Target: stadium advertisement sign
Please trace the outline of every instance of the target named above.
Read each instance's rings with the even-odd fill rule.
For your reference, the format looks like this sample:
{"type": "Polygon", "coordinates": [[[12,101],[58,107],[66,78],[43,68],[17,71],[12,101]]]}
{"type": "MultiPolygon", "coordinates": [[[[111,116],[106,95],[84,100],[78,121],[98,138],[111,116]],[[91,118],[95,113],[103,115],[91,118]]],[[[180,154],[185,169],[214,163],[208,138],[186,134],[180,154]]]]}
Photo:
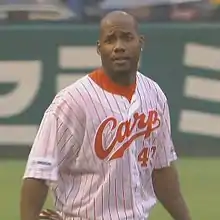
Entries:
{"type": "MultiPolygon", "coordinates": [[[[44,26],[14,26],[0,29],[1,34],[0,69],[0,151],[3,156],[6,148],[16,147],[28,149],[32,144],[44,111],[55,95],[60,90],[100,65],[100,57],[96,54],[95,41],[98,36],[97,27],[85,29],[81,27],[72,28],[68,24],[65,28],[61,26],[48,26],[47,32],[43,31],[44,26]]],[[[219,28],[212,29],[214,33],[211,40],[205,26],[195,32],[191,26],[173,27],[168,25],[167,27],[156,27],[146,26],[141,29],[146,36],[147,42],[140,63],[140,70],[158,82],[168,97],[171,113],[173,138],[178,152],[182,155],[213,155],[220,154],[219,142],[220,138],[220,114],[219,110],[220,100],[220,62],[218,62],[220,55],[220,32],[219,28]]]]}

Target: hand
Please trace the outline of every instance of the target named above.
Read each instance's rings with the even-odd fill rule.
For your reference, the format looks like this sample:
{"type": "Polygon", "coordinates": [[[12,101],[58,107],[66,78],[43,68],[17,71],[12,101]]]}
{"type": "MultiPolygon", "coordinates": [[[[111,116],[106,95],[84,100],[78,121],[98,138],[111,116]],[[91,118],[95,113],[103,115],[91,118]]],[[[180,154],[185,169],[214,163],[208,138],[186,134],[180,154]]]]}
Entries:
{"type": "Polygon", "coordinates": [[[39,220],[62,220],[62,218],[59,213],[50,209],[46,209],[42,211],[39,216],[39,220]]]}

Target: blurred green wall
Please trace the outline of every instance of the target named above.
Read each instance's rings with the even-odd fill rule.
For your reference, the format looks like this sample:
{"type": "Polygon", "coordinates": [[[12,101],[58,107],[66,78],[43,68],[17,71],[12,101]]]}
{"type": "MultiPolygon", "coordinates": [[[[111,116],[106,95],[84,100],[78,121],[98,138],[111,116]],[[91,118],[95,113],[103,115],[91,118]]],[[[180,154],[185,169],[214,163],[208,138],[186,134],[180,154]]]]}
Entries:
{"type": "MultiPolygon", "coordinates": [[[[45,110],[58,90],[69,84],[100,65],[100,60],[96,52],[96,41],[98,37],[98,26],[92,25],[54,24],[36,24],[32,25],[16,25],[0,26],[0,155],[4,157],[9,155],[19,157],[27,154],[27,146],[31,146],[39,123],[45,110]]],[[[146,41],[140,64],[140,71],[157,82],[165,92],[169,100],[172,124],[172,132],[175,145],[180,155],[203,156],[220,155],[220,29],[220,25],[214,24],[149,24],[141,26],[141,32],[145,35],[146,41]]]]}

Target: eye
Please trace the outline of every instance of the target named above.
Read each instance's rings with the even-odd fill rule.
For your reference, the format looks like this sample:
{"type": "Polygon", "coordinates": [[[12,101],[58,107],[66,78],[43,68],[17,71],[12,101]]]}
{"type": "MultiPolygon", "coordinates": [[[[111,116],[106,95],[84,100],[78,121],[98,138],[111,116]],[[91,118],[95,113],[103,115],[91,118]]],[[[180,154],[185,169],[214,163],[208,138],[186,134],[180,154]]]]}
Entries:
{"type": "Polygon", "coordinates": [[[127,34],[122,37],[127,41],[132,41],[134,39],[133,35],[129,34],[127,34]]]}
{"type": "Polygon", "coordinates": [[[109,44],[113,43],[114,39],[115,39],[114,36],[110,36],[106,37],[106,39],[104,41],[104,43],[109,44]]]}
{"type": "Polygon", "coordinates": [[[111,39],[106,39],[105,38],[104,43],[109,44],[111,43],[111,39]]]}

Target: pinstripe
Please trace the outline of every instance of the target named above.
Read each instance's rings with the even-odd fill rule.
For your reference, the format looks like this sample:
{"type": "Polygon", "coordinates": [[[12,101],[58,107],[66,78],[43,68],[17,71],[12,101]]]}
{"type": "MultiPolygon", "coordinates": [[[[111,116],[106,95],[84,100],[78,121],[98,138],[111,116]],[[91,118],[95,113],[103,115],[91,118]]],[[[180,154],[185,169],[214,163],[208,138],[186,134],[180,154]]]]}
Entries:
{"type": "MultiPolygon", "coordinates": [[[[163,124],[168,127],[166,128],[168,129],[165,129],[168,130],[170,129],[168,128],[169,126],[167,126],[167,121],[167,117],[166,119],[165,112],[166,108],[165,105],[167,104],[164,104],[163,114],[164,118],[164,120],[163,124]]],[[[165,146],[163,146],[164,154],[165,156],[166,164],[168,164],[168,157],[166,151],[165,146]]],[[[164,131],[162,132],[163,136],[163,139],[166,140],[166,137],[167,133],[166,135],[164,131]]]]}
{"type": "MultiPolygon", "coordinates": [[[[118,219],[120,220],[118,206],[118,198],[117,185],[117,180],[115,177],[115,200],[117,215],[118,219]]],[[[116,164],[116,170],[117,168],[117,162],[116,164]]]]}
{"type": "Polygon", "coordinates": [[[70,212],[75,213],[74,206],[75,204],[74,203],[78,194],[79,194],[81,186],[83,182],[82,181],[83,173],[80,174],[79,184],[75,184],[76,188],[77,187],[79,188],[76,190],[72,190],[72,195],[74,191],[75,193],[76,194],[71,196],[72,204],[70,210],[70,212]]]}
{"type": "MultiPolygon", "coordinates": [[[[48,145],[49,140],[49,136],[45,138],[45,143],[44,148],[42,152],[42,155],[43,157],[47,155],[48,151],[49,151],[51,146],[50,145],[49,143],[48,145]]],[[[46,124],[47,119],[45,116],[42,121],[42,125],[40,127],[39,132],[39,136],[38,134],[37,138],[41,137],[42,133],[43,133],[44,125],[45,124],[46,124]]],[[[41,170],[42,175],[41,173],[42,176],[43,174],[43,170],[41,170]]],[[[53,152],[52,154],[54,154],[53,152]]],[[[54,149],[53,150],[54,152],[54,149]]]]}
{"type": "MultiPolygon", "coordinates": [[[[82,194],[80,204],[78,211],[78,216],[80,216],[80,211],[82,207],[82,203],[84,198],[84,195],[82,194]]],[[[88,178],[88,176],[85,176],[84,186],[85,188],[88,178]]],[[[83,192],[83,190],[81,191],[82,192],[83,192]]],[[[78,191],[80,192],[80,190],[78,191]]]]}
{"type": "MultiPolygon", "coordinates": [[[[101,189],[102,193],[101,198],[102,206],[101,205],[102,208],[102,219],[104,220],[104,192],[103,185],[101,186],[102,190],[101,189]]],[[[95,208],[96,208],[96,207],[95,206],[95,208]]],[[[97,208],[98,208],[98,207],[97,206],[97,208]]]]}
{"type": "MultiPolygon", "coordinates": [[[[92,139],[89,134],[88,129],[86,129],[86,133],[88,136],[89,140],[89,144],[92,154],[93,162],[95,167],[96,162],[95,161],[95,157],[94,153],[92,149],[92,145],[91,142],[92,144],[92,139]]],[[[89,188],[89,200],[91,200],[91,193],[92,185],[94,188],[93,184],[93,181],[95,173],[94,175],[93,173],[91,180],[89,188]]],[[[86,104],[85,100],[84,100],[83,96],[78,89],[77,91],[84,102],[86,104]]],[[[86,205],[86,217],[88,216],[88,212],[87,207],[86,205]]],[[[92,208],[94,209],[94,215],[96,215],[95,212],[96,207],[92,208]]],[[[93,123],[92,123],[94,131],[95,131],[95,127],[93,123]]],[[[95,199],[94,201],[94,206],[95,204],[95,199]]],[[[84,153],[85,155],[85,152],[84,153]]],[[[104,174],[104,171],[103,172],[104,174]]]]}
{"type": "MultiPolygon", "coordinates": [[[[164,152],[164,156],[166,161],[166,165],[168,162],[167,155],[166,154],[165,145],[162,145],[163,150],[164,152]]],[[[157,97],[156,96],[157,102],[158,104],[159,102],[158,103],[159,99],[159,95],[156,87],[154,84],[154,87],[156,91],[157,97]]],[[[164,133],[164,131],[162,131],[162,135],[163,135],[165,141],[166,135],[164,133]]],[[[162,114],[165,120],[164,110],[166,109],[163,109],[163,113],[162,114]]]]}
{"type": "MultiPolygon", "coordinates": [[[[143,87],[143,80],[142,78],[138,76],[139,80],[140,88],[137,89],[137,92],[141,102],[141,112],[144,112],[144,109],[148,109],[148,105],[146,104],[148,104],[146,100],[149,100],[150,98],[150,96],[147,88],[143,87]],[[148,94],[148,96],[146,96],[146,95],[146,90],[148,94]],[[143,101],[143,97],[144,95],[145,99],[143,101]]],[[[135,203],[136,206],[139,213],[140,216],[141,214],[141,213],[139,209],[138,204],[135,203]]],[[[144,144],[145,146],[145,141],[143,138],[142,144],[145,148],[144,144]]],[[[150,179],[145,182],[147,182],[151,179],[151,175],[149,178],[150,179]]],[[[135,192],[137,189],[137,187],[135,187],[135,192]]],[[[142,206],[142,210],[144,210],[143,205],[142,206]]],[[[130,164],[130,161],[129,162],[130,164]]],[[[147,195],[147,192],[146,193],[147,195]]]]}
{"type": "MultiPolygon", "coordinates": [[[[175,153],[171,153],[172,142],[170,131],[170,122],[168,104],[165,96],[156,83],[139,73],[137,73],[137,84],[135,95],[130,102],[120,95],[107,92],[101,86],[96,84],[89,76],[84,77],[72,85],[61,91],[54,99],[46,111],[43,118],[31,152],[29,158],[24,177],[32,177],[43,178],[52,182],[51,186],[55,199],[55,205],[57,209],[62,212],[65,220],[72,218],[113,220],[118,219],[123,220],[141,220],[148,216],[149,212],[156,201],[154,197],[151,176],[153,169],[168,166],[170,162],[176,158],[175,153]],[[160,127],[147,138],[142,136],[132,142],[124,154],[123,158],[119,158],[109,161],[108,157],[102,161],[97,155],[94,146],[99,126],[107,119],[111,117],[115,118],[115,125],[109,123],[104,129],[102,135],[102,143],[98,143],[105,151],[117,136],[117,130],[119,125],[127,125],[132,126],[136,119],[131,115],[127,115],[136,113],[146,115],[146,122],[148,114],[150,110],[155,110],[160,117],[161,123],[160,127]],[[141,167],[137,157],[141,150],[148,144],[157,147],[155,158],[150,158],[149,165],[145,168],[141,167]],[[41,157],[53,165],[51,167],[39,168],[30,162],[41,157]]],[[[116,142],[111,153],[113,153],[120,148],[122,144],[129,140],[130,136],[125,136],[125,139],[120,142],[116,142]]],[[[129,131],[131,136],[139,132],[138,122],[129,131]]],[[[125,135],[125,131],[121,129],[122,135],[125,135]]]]}
{"type": "MultiPolygon", "coordinates": [[[[72,118],[71,118],[64,113],[62,109],[59,110],[63,113],[64,118],[65,116],[67,120],[73,122],[72,118]]],[[[73,131],[78,134],[76,134],[75,135],[79,134],[77,135],[80,135],[79,131],[76,129],[73,131]]],[[[77,142],[78,141],[75,137],[75,141],[77,142]]],[[[76,120],[77,119],[77,115],[75,115],[76,120]]],[[[75,120],[75,122],[76,122],[76,121],[75,120]]]]}
{"type": "MultiPolygon", "coordinates": [[[[147,105],[149,103],[151,107],[150,108],[154,108],[158,111],[159,111],[158,106],[158,99],[159,93],[156,89],[155,85],[152,80],[151,82],[147,81],[146,83],[146,81],[142,79],[141,82],[142,91],[144,91],[144,88],[148,88],[146,89],[148,92],[148,97],[146,97],[146,93],[143,93],[146,98],[145,99],[151,101],[146,102],[146,108],[149,108],[147,105]],[[154,94],[152,97],[152,93],[154,94]],[[150,100],[153,99],[152,101],[150,100]]],[[[152,189],[148,191],[150,192],[148,193],[152,193],[153,191],[152,183],[151,180],[151,176],[149,175],[146,179],[146,185],[145,183],[146,189],[152,189]]],[[[157,138],[155,137],[153,138],[152,139],[152,146],[153,144],[157,138]]],[[[150,174],[151,170],[150,169],[148,173],[150,174]]]]}
{"type": "MultiPolygon", "coordinates": [[[[94,210],[94,219],[96,219],[96,206],[95,199],[93,199],[94,206],[93,204],[94,210]]],[[[102,215],[103,217],[103,213],[102,211],[102,215]]]]}
{"type": "MultiPolygon", "coordinates": [[[[124,188],[124,182],[122,178],[121,184],[122,182],[122,193],[123,199],[124,213],[126,217],[127,220],[128,218],[126,211],[126,204],[124,188]]],[[[120,108],[119,104],[116,99],[116,95],[113,95],[114,98],[117,105],[118,109],[120,113],[121,118],[123,121],[123,115],[120,108]]],[[[123,162],[122,164],[122,174],[121,174],[123,179],[123,176],[124,178],[124,173],[123,162]]],[[[131,185],[130,186],[131,188],[131,185]]]]}
{"type": "MultiPolygon", "coordinates": [[[[138,212],[139,216],[141,216],[141,213],[137,204],[135,203],[137,202],[134,202],[133,195],[132,198],[132,203],[134,203],[136,207],[138,212]]],[[[130,166],[131,162],[130,161],[130,157],[129,159],[129,171],[131,174],[131,170],[130,166]]],[[[130,185],[132,185],[131,178],[130,176],[129,181],[130,179],[130,185]]],[[[132,195],[132,187],[130,187],[131,195],[132,195]]]]}
{"type": "Polygon", "coordinates": [[[108,187],[109,185],[108,190],[108,207],[110,219],[114,219],[112,217],[110,206],[110,198],[112,198],[111,191],[111,175],[109,171],[109,175],[108,179],[109,177],[108,182],[108,187]]]}
{"type": "MultiPolygon", "coordinates": [[[[89,92],[85,86],[86,85],[82,84],[84,88],[87,93],[89,98],[90,98],[91,104],[92,104],[94,108],[98,119],[101,124],[101,119],[97,110],[94,101],[93,103],[93,98],[91,96],[89,92]]],[[[103,192],[103,186],[102,189],[102,209],[104,209],[103,206],[104,206],[103,199],[104,195],[103,194],[104,190],[103,192]]],[[[104,180],[105,183],[105,170],[102,164],[102,169],[104,180]]],[[[96,130],[94,125],[93,123],[94,130],[96,130]]],[[[102,214],[102,219],[104,219],[104,217],[102,214]]],[[[93,208],[96,209],[96,207],[93,208]]]]}
{"type": "MultiPolygon", "coordinates": [[[[141,91],[138,90],[138,93],[142,103],[144,103],[141,106],[142,112],[143,112],[145,107],[147,109],[149,108],[148,105],[147,101],[144,102],[142,95],[142,93],[145,98],[145,100],[147,100],[151,97],[148,91],[148,96],[146,96],[146,92],[144,92],[149,90],[148,86],[147,88],[143,87],[143,79],[140,79],[141,83],[140,81],[140,89],[141,91]]],[[[146,178],[146,185],[149,185],[151,180],[151,176],[149,171],[149,176],[147,180],[146,178]]],[[[152,144],[150,145],[154,145],[153,144],[156,139],[155,137],[153,140],[152,138],[152,144]]],[[[143,141],[143,147],[144,145],[144,139],[143,141]]],[[[147,194],[148,194],[147,190],[146,193],[147,194]]]]}
{"type": "MultiPolygon", "coordinates": [[[[41,136],[42,132],[43,127],[44,129],[44,124],[46,123],[46,119],[48,118],[44,117],[42,122],[42,126],[40,126],[39,135],[38,137],[41,136]]],[[[47,149],[51,146],[47,144],[49,143],[47,142],[46,144],[45,142],[45,146],[43,156],[47,155],[47,151],[50,149],[47,149]]],[[[48,139],[46,140],[48,141],[48,139]]]]}
{"type": "MultiPolygon", "coordinates": [[[[58,167],[60,167],[63,162],[66,161],[67,161],[68,158],[72,156],[76,156],[74,154],[72,155],[69,154],[69,151],[61,157],[58,164],[58,167]]],[[[60,152],[61,154],[67,144],[70,140],[72,136],[70,136],[70,137],[64,144],[61,148],[60,152]]],[[[75,147],[73,146],[72,146],[73,148],[75,147]]]]}
{"type": "MultiPolygon", "coordinates": [[[[126,202],[125,197],[124,187],[124,183],[123,178],[121,184],[122,182],[122,194],[123,198],[122,196],[123,200],[124,211],[126,218],[126,220],[128,219],[127,213],[126,210],[126,204],[125,200],[126,202]]],[[[123,163],[122,166],[122,177],[124,177],[124,172],[123,163]]]]}
{"type": "MultiPolygon", "coordinates": [[[[117,178],[115,178],[115,203],[117,214],[118,219],[120,219],[118,210],[118,206],[117,202],[118,204],[117,197],[117,178]]],[[[108,98],[104,90],[102,90],[104,96],[108,104],[108,105],[111,110],[113,115],[114,115],[114,110],[112,109],[111,102],[108,98]]],[[[109,188],[109,198],[111,198],[110,189],[110,187],[109,188]]],[[[116,160],[116,170],[117,168],[118,163],[116,160]]],[[[109,173],[109,182],[110,181],[110,175],[109,173]]],[[[107,118],[107,115],[105,111],[106,116],[107,118]]],[[[95,89],[94,87],[93,85],[93,89],[95,89]]],[[[116,103],[117,103],[115,99],[114,99],[116,103]]],[[[92,85],[91,81],[90,84],[92,85]]],[[[110,182],[109,183],[109,187],[110,185],[110,183],[110,182]]]]}
{"type": "MultiPolygon", "coordinates": [[[[66,132],[68,131],[68,128],[66,128],[60,138],[57,143],[57,145],[59,145],[66,132]]],[[[62,151],[62,150],[61,149],[61,151],[62,151]]]]}
{"type": "MultiPolygon", "coordinates": [[[[145,84],[144,79],[141,77],[139,77],[140,87],[140,97],[142,93],[143,97],[144,95],[144,100],[145,100],[144,104],[142,106],[142,112],[145,109],[149,110],[154,108],[151,99],[152,98],[151,91],[150,83],[145,84]]],[[[150,184],[151,179],[151,175],[148,176],[150,177],[146,177],[145,180],[145,184],[149,190],[151,186],[149,186],[150,184]]],[[[142,203],[141,207],[144,213],[144,208],[142,203]]],[[[147,189],[145,192],[146,196],[148,193],[147,189]]],[[[150,173],[152,171],[149,171],[149,175],[150,173]]],[[[144,141],[143,139],[143,143],[144,145],[144,141]]],[[[146,147],[145,145],[144,147],[146,147]]]]}
{"type": "MultiPolygon", "coordinates": [[[[93,88],[94,95],[95,93],[100,103],[102,103],[101,99],[100,99],[99,95],[95,89],[93,85],[93,83],[92,85],[90,81],[88,82],[90,83],[92,90],[93,88]]],[[[108,198],[107,204],[109,213],[110,220],[111,218],[112,220],[112,217],[110,207],[109,205],[110,201],[109,201],[111,198],[111,196],[108,197],[108,198]]],[[[109,174],[108,179],[109,191],[109,196],[110,195],[110,186],[111,186],[110,181],[111,183],[110,176],[110,171],[109,174]]],[[[101,105],[102,108],[105,115],[106,118],[107,116],[107,114],[105,109],[103,105],[101,105]]],[[[94,103],[93,102],[92,98],[91,100],[94,105],[95,109],[96,108],[94,103]]],[[[105,173],[104,175],[104,183],[105,181],[105,173]]],[[[101,120],[100,121],[101,123],[101,120]]]]}
{"type": "Polygon", "coordinates": [[[71,186],[71,187],[67,195],[67,201],[71,195],[72,192],[74,188],[74,178],[72,176],[71,180],[71,184],[70,182],[71,186]]]}
{"type": "MultiPolygon", "coordinates": [[[[62,185],[63,191],[62,189],[62,194],[60,194],[60,198],[58,196],[58,200],[61,198],[63,197],[63,200],[66,201],[67,199],[66,184],[64,183],[64,179],[62,175],[63,174],[59,172],[59,176],[60,178],[59,179],[61,180],[60,184],[62,185]]],[[[62,206],[61,211],[63,211],[64,205],[64,203],[62,203],[61,206],[61,208],[62,206]]]]}
{"type": "MultiPolygon", "coordinates": [[[[92,145],[90,145],[91,147],[90,147],[92,154],[94,162],[94,166],[96,163],[95,156],[93,150],[92,151],[92,145]]],[[[85,105],[86,105],[86,101],[85,101],[83,96],[78,89],[77,91],[79,94],[85,105]]],[[[90,137],[88,129],[87,128],[85,132],[87,133],[87,134],[89,138],[89,143],[92,143],[92,138],[90,137]]],[[[93,130],[95,131],[96,130],[94,125],[92,121],[93,130]]],[[[82,85],[84,86],[83,83],[82,85]]]]}
{"type": "MultiPolygon", "coordinates": [[[[73,136],[70,131],[68,127],[67,129],[64,125],[63,127],[63,131],[59,131],[62,132],[61,135],[61,136],[57,143],[58,146],[60,145],[60,147],[58,147],[60,149],[60,155],[62,155],[61,152],[63,152],[65,148],[68,144],[73,136]]],[[[67,201],[68,197],[68,193],[65,187],[67,185],[65,184],[64,183],[65,179],[59,171],[59,177],[60,175],[61,182],[64,187],[64,189],[63,189],[65,201],[67,201]]],[[[67,160],[68,157],[70,156],[68,150],[67,152],[63,154],[63,158],[60,158],[58,165],[59,168],[63,162],[67,160]]],[[[61,130],[63,123],[62,121],[60,124],[61,126],[57,127],[60,129],[58,130],[61,130]]],[[[63,210],[64,204],[62,204],[62,206],[61,210],[63,210]]],[[[58,197],[57,200],[58,200],[62,199],[58,197]]],[[[72,149],[74,149],[74,146],[72,146],[72,149]]],[[[61,194],[60,196],[61,198],[63,194],[61,194]]]]}
{"type": "MultiPolygon", "coordinates": [[[[94,177],[94,175],[92,175],[91,182],[91,183],[89,187],[89,201],[93,200],[91,198],[91,193],[92,185],[94,187],[93,181],[94,177]]],[[[88,218],[88,211],[87,209],[87,213],[86,217],[88,218]]],[[[94,217],[95,215],[95,206],[94,208],[94,217]]],[[[94,199],[94,201],[95,201],[95,200],[94,199]]]]}
{"type": "MultiPolygon", "coordinates": [[[[74,114],[76,120],[78,121],[79,125],[83,127],[83,124],[82,123],[77,116],[77,115],[73,110],[71,106],[70,106],[66,100],[63,100],[63,101],[66,105],[71,111],[71,116],[74,114]]],[[[60,108],[59,107],[60,111],[62,111],[65,116],[69,119],[71,119],[71,118],[67,116],[62,108],[60,108]]],[[[75,124],[75,121],[74,122],[75,124]]]]}

